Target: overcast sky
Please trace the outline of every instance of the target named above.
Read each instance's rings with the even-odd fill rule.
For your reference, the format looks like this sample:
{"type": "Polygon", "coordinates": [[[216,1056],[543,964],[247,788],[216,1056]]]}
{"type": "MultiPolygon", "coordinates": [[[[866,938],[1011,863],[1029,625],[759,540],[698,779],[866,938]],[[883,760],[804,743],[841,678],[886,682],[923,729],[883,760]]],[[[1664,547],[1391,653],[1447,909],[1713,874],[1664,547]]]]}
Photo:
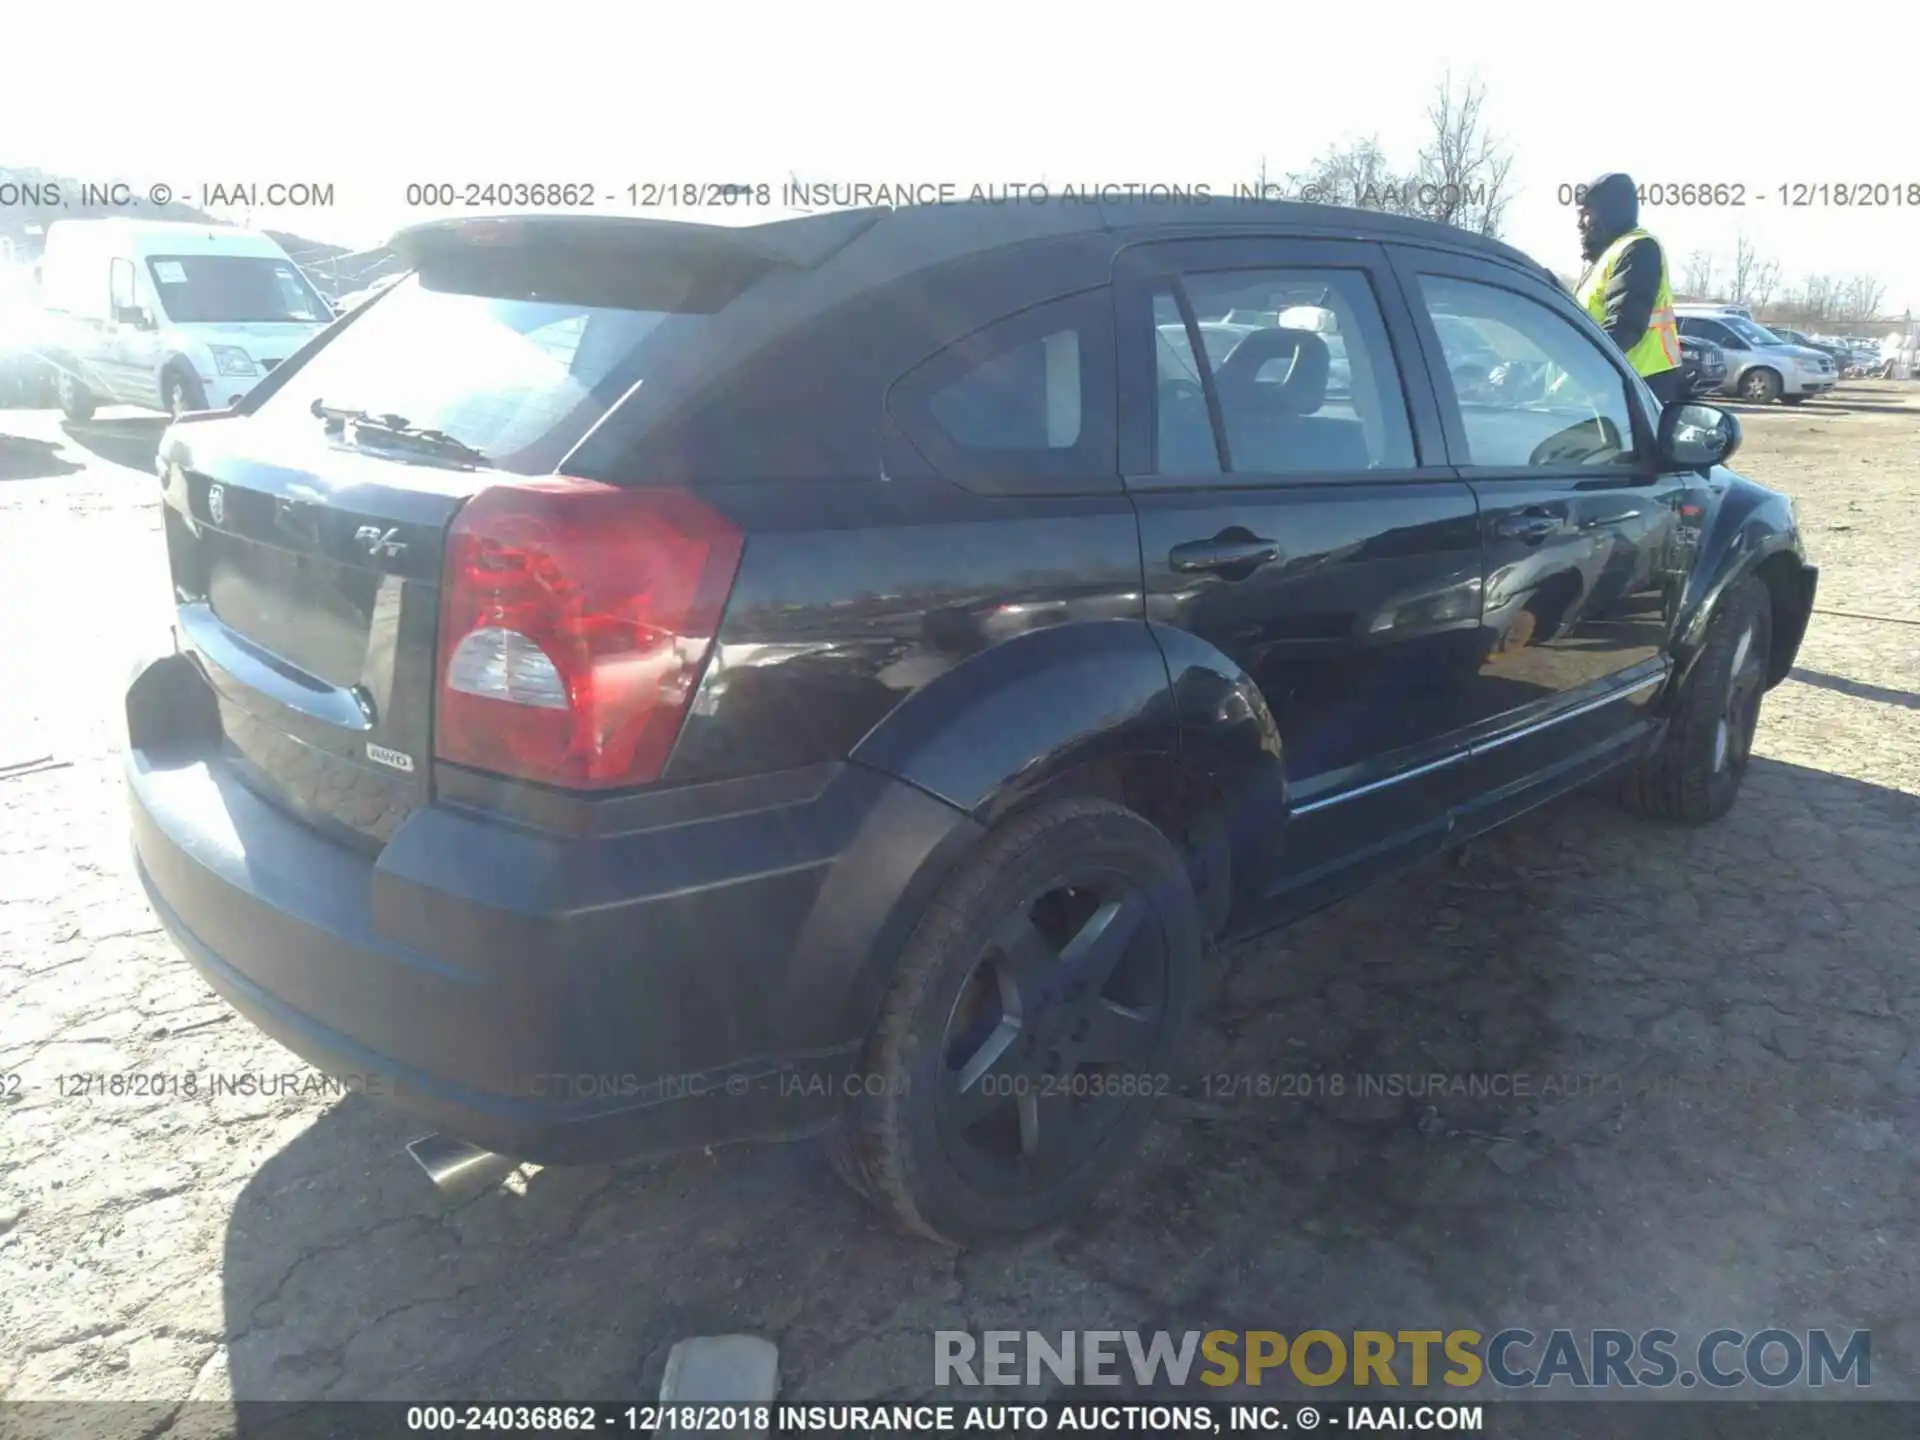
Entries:
{"type": "Polygon", "coordinates": [[[1329,144],[1375,134],[1394,158],[1410,162],[1422,139],[1422,111],[1443,72],[1484,81],[1492,124],[1510,143],[1521,193],[1509,210],[1505,237],[1563,273],[1578,268],[1573,222],[1558,189],[1617,168],[1641,181],[1743,184],[1747,207],[1643,210],[1678,265],[1696,247],[1730,254],[1743,232],[1796,283],[1808,272],[1873,272],[1887,283],[1885,310],[1920,309],[1920,204],[1874,209],[1783,205],[1780,186],[1861,181],[1920,187],[1915,82],[1872,78],[1878,53],[1898,65],[1907,7],[1863,2],[1845,7],[1829,42],[1817,10],[1675,9],[1657,52],[1624,56],[1618,21],[1591,7],[1479,6],[1235,3],[1173,7],[1005,3],[613,8],[565,3],[444,7],[336,2],[272,12],[156,11],[97,3],[12,5],[3,23],[9,60],[0,90],[0,165],[170,184],[184,201],[210,182],[331,181],[333,209],[255,214],[256,221],[323,238],[369,244],[424,212],[406,206],[408,182],[583,182],[616,194],[632,183],[807,179],[977,183],[1234,183],[1302,167],[1329,144]]]}

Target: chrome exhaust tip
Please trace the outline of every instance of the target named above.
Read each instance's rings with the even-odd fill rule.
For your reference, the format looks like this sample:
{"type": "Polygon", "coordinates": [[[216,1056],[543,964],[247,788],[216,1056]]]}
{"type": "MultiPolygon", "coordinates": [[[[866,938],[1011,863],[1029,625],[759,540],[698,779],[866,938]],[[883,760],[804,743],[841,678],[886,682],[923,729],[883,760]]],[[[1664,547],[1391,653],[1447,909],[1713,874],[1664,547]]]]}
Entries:
{"type": "Polygon", "coordinates": [[[409,1142],[405,1148],[439,1192],[449,1195],[473,1194],[496,1185],[518,1168],[519,1162],[452,1137],[436,1133],[409,1142]]]}

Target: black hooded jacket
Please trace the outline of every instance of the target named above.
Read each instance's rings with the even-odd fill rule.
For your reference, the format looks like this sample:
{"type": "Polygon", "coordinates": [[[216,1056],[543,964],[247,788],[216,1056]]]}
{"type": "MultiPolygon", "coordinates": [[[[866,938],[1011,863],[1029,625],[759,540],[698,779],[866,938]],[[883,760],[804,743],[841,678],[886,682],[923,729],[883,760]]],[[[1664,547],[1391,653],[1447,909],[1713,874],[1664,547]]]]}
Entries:
{"type": "MultiPolygon", "coordinates": [[[[1617,261],[1604,294],[1605,314],[1601,325],[1624,353],[1642,340],[1649,324],[1664,268],[1664,257],[1657,241],[1648,236],[1631,244],[1617,261]]],[[[1628,175],[1616,172],[1603,175],[1588,186],[1582,206],[1597,222],[1594,237],[1584,247],[1583,258],[1590,266],[1609,244],[1638,224],[1638,204],[1634,184],[1628,175]]]]}

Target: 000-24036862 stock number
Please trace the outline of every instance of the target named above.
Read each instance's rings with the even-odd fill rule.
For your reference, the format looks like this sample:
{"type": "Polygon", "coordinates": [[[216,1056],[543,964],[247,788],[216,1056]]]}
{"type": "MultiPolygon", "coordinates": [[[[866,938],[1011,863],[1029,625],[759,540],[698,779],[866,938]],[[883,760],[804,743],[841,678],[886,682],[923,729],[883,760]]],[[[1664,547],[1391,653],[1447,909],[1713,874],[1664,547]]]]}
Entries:
{"type": "Polygon", "coordinates": [[[649,181],[607,188],[591,182],[413,182],[404,187],[405,204],[423,208],[489,208],[507,206],[538,208],[591,208],[622,204],[636,208],[693,208],[770,205],[774,197],[768,183],[660,182],[649,181]]]}

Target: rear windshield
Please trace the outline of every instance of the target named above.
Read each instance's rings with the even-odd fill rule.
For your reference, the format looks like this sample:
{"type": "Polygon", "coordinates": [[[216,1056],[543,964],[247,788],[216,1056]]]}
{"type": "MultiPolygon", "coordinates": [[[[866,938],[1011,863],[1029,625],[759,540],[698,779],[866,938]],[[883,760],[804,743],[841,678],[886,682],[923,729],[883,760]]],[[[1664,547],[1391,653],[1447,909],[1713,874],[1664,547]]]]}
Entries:
{"type": "Polygon", "coordinates": [[[543,474],[656,365],[712,319],[708,314],[584,303],[572,299],[512,298],[431,289],[409,275],[307,360],[262,407],[262,415],[290,416],[319,402],[328,407],[400,416],[410,426],[441,431],[483,453],[496,468],[543,474]]]}

